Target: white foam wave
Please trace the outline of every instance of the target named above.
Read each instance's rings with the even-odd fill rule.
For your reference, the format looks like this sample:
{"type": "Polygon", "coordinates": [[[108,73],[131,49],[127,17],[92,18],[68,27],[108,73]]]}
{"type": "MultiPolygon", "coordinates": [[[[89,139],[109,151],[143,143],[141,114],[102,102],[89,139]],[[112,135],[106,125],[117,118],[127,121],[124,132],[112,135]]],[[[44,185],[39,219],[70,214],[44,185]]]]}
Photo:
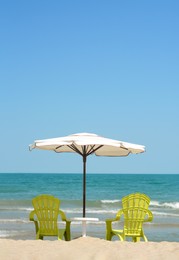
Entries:
{"type": "Polygon", "coordinates": [[[101,200],[101,203],[108,204],[109,203],[113,203],[111,204],[116,203],[117,203],[121,201],[122,200],[101,200]]]}
{"type": "MultiPolygon", "coordinates": [[[[104,225],[105,223],[105,221],[95,221],[97,222],[92,221],[88,221],[85,223],[89,224],[98,225],[104,225]]],[[[80,221],[73,221],[72,219],[73,225],[80,225],[83,223],[80,221]]]]}
{"type": "Polygon", "coordinates": [[[179,209],[179,202],[167,202],[161,203],[157,201],[151,201],[150,205],[153,206],[159,207],[170,208],[175,209],[179,209]]]}
{"type": "MultiPolygon", "coordinates": [[[[115,214],[117,213],[118,209],[114,210],[116,209],[111,210],[95,209],[89,209],[85,211],[87,212],[86,213],[101,214],[111,214],[109,213],[115,214]]],[[[65,213],[74,213],[72,214],[77,213],[82,214],[82,210],[74,209],[66,209],[65,211],[64,209],[65,213]]]]}
{"type": "Polygon", "coordinates": [[[179,214],[169,213],[164,212],[160,212],[152,211],[153,215],[160,216],[164,216],[168,217],[166,216],[175,217],[179,217],[179,214]]]}
{"type": "Polygon", "coordinates": [[[27,219],[0,219],[0,223],[29,223],[31,222],[27,219]]]}
{"type": "Polygon", "coordinates": [[[24,207],[16,207],[18,208],[12,207],[1,207],[0,211],[1,210],[6,211],[4,210],[9,211],[28,211],[28,212],[33,210],[33,208],[29,208],[28,206],[28,208],[24,207]]]}
{"type": "Polygon", "coordinates": [[[150,204],[150,206],[160,206],[160,203],[157,201],[151,201],[150,204]]]}
{"type": "Polygon", "coordinates": [[[6,238],[10,236],[10,232],[2,231],[0,231],[0,238],[6,238]]]}
{"type": "Polygon", "coordinates": [[[0,231],[0,238],[6,238],[19,234],[19,232],[17,231],[0,231]]]}
{"type": "Polygon", "coordinates": [[[166,203],[162,204],[166,207],[169,207],[175,209],[179,209],[179,202],[175,202],[171,203],[166,203]]]}

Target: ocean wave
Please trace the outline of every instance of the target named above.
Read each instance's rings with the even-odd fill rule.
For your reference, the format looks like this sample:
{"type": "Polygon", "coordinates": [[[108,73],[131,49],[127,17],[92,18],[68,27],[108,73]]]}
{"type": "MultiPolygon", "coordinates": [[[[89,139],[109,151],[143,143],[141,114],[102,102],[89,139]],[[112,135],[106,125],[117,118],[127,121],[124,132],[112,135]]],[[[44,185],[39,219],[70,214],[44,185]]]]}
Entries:
{"type": "MultiPolygon", "coordinates": [[[[32,222],[28,220],[11,219],[2,219],[1,218],[0,223],[7,224],[31,224],[32,222]]],[[[90,225],[90,224],[95,225],[104,225],[105,223],[105,221],[104,220],[100,220],[96,221],[88,220],[86,223],[90,225]]],[[[7,237],[13,233],[12,231],[2,231],[1,229],[0,233],[0,237],[7,237]]],[[[71,218],[71,223],[72,221],[73,225],[81,225],[82,223],[82,221],[78,220],[77,221],[72,219],[71,218]]],[[[59,225],[64,225],[64,221],[58,221],[59,225]]]]}
{"type": "Polygon", "coordinates": [[[179,217],[179,214],[171,213],[164,212],[160,212],[152,211],[153,215],[160,216],[170,217],[168,216],[172,217],[179,217]]]}
{"type": "MultiPolygon", "coordinates": [[[[118,210],[116,210],[112,209],[114,210],[109,209],[111,210],[106,209],[108,210],[100,209],[88,209],[87,208],[86,213],[101,214],[108,214],[113,213],[111,214],[116,214],[118,210]]],[[[80,213],[82,214],[82,209],[65,209],[64,212],[67,213],[77,213],[81,214],[80,213]]]]}
{"type": "MultiPolygon", "coordinates": [[[[98,221],[93,222],[95,221],[89,221],[85,222],[88,224],[99,225],[104,225],[105,223],[105,221],[100,220],[98,221]]],[[[72,220],[73,225],[82,225],[82,221],[80,221],[72,220]]]]}
{"type": "Polygon", "coordinates": [[[101,203],[108,204],[112,203],[111,204],[122,202],[120,201],[122,200],[101,200],[101,203]]]}
{"type": "Polygon", "coordinates": [[[179,202],[175,202],[171,203],[165,203],[163,204],[166,208],[167,207],[175,209],[179,209],[179,202]]]}
{"type": "Polygon", "coordinates": [[[15,230],[9,230],[11,231],[4,230],[0,230],[0,238],[5,238],[14,237],[19,235],[19,231],[15,230]]]}
{"type": "Polygon", "coordinates": [[[0,238],[7,238],[11,236],[12,232],[11,230],[11,232],[5,231],[0,231],[0,238]]]}
{"type": "Polygon", "coordinates": [[[179,209],[179,202],[165,202],[161,203],[157,201],[151,201],[150,206],[158,207],[169,208],[175,209],[179,209]]]}
{"type": "Polygon", "coordinates": [[[2,207],[1,206],[0,211],[28,211],[29,212],[33,210],[33,208],[26,207],[28,208],[22,207],[2,207]]]}
{"type": "Polygon", "coordinates": [[[32,222],[27,219],[0,219],[0,223],[29,223],[32,222]]]}
{"type": "MultiPolygon", "coordinates": [[[[100,215],[100,214],[102,215],[106,215],[106,218],[108,214],[114,215],[115,216],[119,209],[87,209],[86,212],[87,214],[100,215]]],[[[168,212],[159,211],[151,210],[154,215],[156,216],[160,216],[163,217],[161,216],[167,217],[165,216],[179,217],[179,214],[175,213],[172,213],[168,211],[168,212]]],[[[82,214],[82,209],[67,209],[66,208],[65,213],[70,214],[82,214]]]]}
{"type": "MultiPolygon", "coordinates": [[[[179,209],[179,202],[163,202],[155,201],[151,201],[150,203],[150,207],[166,208],[177,209],[179,209]]],[[[102,205],[103,204],[107,204],[106,205],[112,204],[112,205],[121,203],[121,200],[101,200],[102,205]]]]}

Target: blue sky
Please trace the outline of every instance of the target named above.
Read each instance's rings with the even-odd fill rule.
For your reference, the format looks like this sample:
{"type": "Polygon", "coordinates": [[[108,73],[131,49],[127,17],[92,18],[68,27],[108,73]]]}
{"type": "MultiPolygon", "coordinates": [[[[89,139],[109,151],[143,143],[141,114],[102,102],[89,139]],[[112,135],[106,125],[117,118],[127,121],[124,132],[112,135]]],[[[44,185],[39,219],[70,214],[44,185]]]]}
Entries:
{"type": "Polygon", "coordinates": [[[88,158],[87,171],[93,173],[179,173],[178,149],[179,145],[179,122],[178,118],[179,106],[179,18],[178,14],[179,6],[179,1],[152,0],[148,1],[110,1],[100,0],[84,1],[80,0],[52,1],[31,1],[9,0],[0,2],[0,37],[1,41],[0,56],[0,116],[1,120],[0,135],[1,139],[0,160],[0,173],[17,172],[48,172],[61,173],[82,172],[82,160],[77,154],[58,154],[48,151],[35,150],[29,153],[28,147],[34,140],[62,136],[74,133],[83,132],[95,133],[110,138],[146,145],[146,153],[138,155],[133,155],[123,158],[105,158],[93,156],[88,158]]]}

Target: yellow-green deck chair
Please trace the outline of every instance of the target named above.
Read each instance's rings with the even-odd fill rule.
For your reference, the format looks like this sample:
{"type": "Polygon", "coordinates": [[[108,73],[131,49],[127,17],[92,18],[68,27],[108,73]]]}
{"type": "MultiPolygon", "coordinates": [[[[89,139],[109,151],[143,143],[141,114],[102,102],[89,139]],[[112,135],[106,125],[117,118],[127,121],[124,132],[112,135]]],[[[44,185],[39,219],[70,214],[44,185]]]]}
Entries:
{"type": "Polygon", "coordinates": [[[107,240],[111,240],[113,236],[118,236],[118,238],[122,241],[126,240],[127,237],[131,237],[133,242],[141,241],[140,240],[140,238],[143,238],[146,242],[148,241],[146,236],[145,235],[142,227],[144,222],[152,221],[153,217],[152,211],[148,210],[150,199],[147,195],[138,193],[134,193],[129,195],[122,198],[122,209],[118,211],[115,218],[113,219],[107,219],[106,222],[106,238],[107,240]],[[112,224],[112,222],[116,221],[120,221],[121,215],[124,215],[124,226],[123,230],[117,230],[113,229],[112,224]]]}
{"type": "Polygon", "coordinates": [[[70,230],[70,226],[71,222],[67,219],[64,212],[60,210],[59,209],[60,203],[60,199],[56,198],[51,195],[40,195],[31,200],[34,208],[34,210],[30,213],[29,218],[32,221],[34,221],[36,232],[36,239],[43,239],[44,236],[57,236],[59,240],[62,240],[64,236],[66,241],[70,241],[71,237],[70,230]],[[65,221],[65,227],[61,229],[58,228],[58,218],[60,214],[60,216],[62,221],[65,221]]]}

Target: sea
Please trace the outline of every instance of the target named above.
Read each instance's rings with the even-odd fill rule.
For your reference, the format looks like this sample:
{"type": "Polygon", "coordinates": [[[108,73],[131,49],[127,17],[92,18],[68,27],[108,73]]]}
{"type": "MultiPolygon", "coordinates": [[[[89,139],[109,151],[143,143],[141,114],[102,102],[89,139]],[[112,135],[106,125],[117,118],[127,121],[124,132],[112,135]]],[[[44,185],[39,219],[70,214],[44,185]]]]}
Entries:
{"type": "MultiPolygon", "coordinates": [[[[105,225],[105,219],[114,218],[118,210],[121,210],[121,198],[131,193],[138,192],[147,194],[151,200],[149,208],[153,214],[153,221],[144,224],[144,231],[149,241],[153,241],[158,242],[162,241],[179,242],[179,174],[88,174],[86,182],[86,217],[99,219],[99,221],[87,221],[87,236],[99,237],[105,239],[106,226],[105,225]]],[[[60,207],[65,213],[68,219],[72,219],[78,217],[82,217],[83,177],[82,173],[66,174],[52,174],[18,173],[8,174],[2,173],[0,176],[0,238],[20,240],[35,239],[35,227],[33,222],[29,221],[29,213],[33,210],[32,199],[36,196],[42,194],[50,194],[59,198],[61,202],[60,207]]],[[[81,221],[71,221],[71,234],[73,239],[81,236],[82,232],[82,225],[81,221]]],[[[117,227],[121,229],[123,224],[123,219],[120,223],[116,223],[117,227]]],[[[59,221],[59,226],[64,224],[59,221]]],[[[53,239],[48,237],[45,239],[53,239]]]]}

